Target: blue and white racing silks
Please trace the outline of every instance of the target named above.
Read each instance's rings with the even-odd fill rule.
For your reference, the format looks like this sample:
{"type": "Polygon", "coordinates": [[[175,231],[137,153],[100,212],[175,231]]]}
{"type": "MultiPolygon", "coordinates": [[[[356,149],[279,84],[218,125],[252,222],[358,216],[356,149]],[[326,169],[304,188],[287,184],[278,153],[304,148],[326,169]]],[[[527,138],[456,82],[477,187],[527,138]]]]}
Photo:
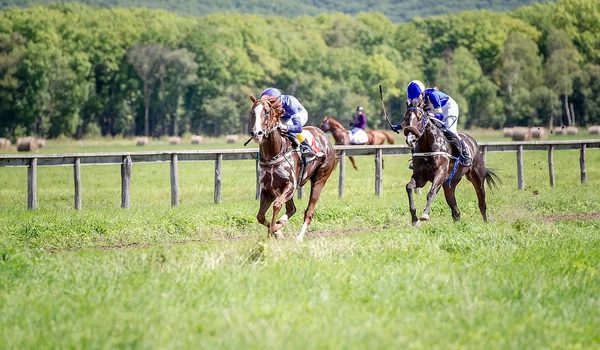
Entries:
{"type": "Polygon", "coordinates": [[[444,120],[443,108],[449,101],[453,101],[450,96],[438,90],[434,89],[425,89],[425,99],[429,99],[429,101],[433,104],[435,117],[440,120],[444,120]]]}
{"type": "Polygon", "coordinates": [[[293,96],[289,95],[283,95],[280,97],[282,102],[284,111],[284,115],[281,116],[281,120],[284,124],[288,125],[288,132],[294,134],[301,133],[303,129],[302,124],[301,115],[303,115],[305,110],[301,103],[293,96]],[[290,118],[292,122],[290,126],[289,124],[290,118]]]}

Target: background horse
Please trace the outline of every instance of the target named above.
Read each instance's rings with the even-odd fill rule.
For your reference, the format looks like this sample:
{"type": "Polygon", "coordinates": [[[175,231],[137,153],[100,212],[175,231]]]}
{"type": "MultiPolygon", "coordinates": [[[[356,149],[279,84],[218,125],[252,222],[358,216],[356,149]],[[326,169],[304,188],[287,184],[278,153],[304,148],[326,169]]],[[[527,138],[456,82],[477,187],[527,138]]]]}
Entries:
{"type": "Polygon", "coordinates": [[[473,158],[473,163],[471,167],[464,167],[454,155],[453,148],[444,135],[443,131],[438,127],[434,125],[434,121],[429,118],[422,108],[424,103],[421,99],[416,99],[411,103],[407,101],[407,110],[403,123],[407,146],[413,148],[413,174],[409,182],[406,186],[413,226],[418,226],[420,222],[417,218],[413,197],[413,190],[424,186],[427,182],[431,182],[432,186],[427,196],[427,204],[420,218],[422,222],[430,219],[430,207],[439,189],[443,188],[446,200],[452,211],[452,216],[455,221],[460,220],[460,211],[456,203],[455,192],[456,187],[464,175],[471,182],[475,189],[477,196],[479,208],[484,221],[487,222],[487,212],[485,181],[490,186],[497,187],[496,181],[501,181],[493,169],[486,168],[485,161],[474,138],[465,133],[459,133],[460,137],[464,140],[473,158]]]}
{"type": "MultiPolygon", "coordinates": [[[[323,120],[320,127],[324,132],[331,132],[336,145],[351,145],[348,133],[349,131],[343,127],[341,123],[334,119],[327,116],[323,120]]],[[[374,130],[368,130],[366,132],[368,136],[368,141],[364,145],[383,145],[387,139],[388,144],[394,144],[395,142],[392,134],[386,132],[374,130]]],[[[349,158],[355,170],[358,170],[354,158],[350,155],[349,158]]]]}
{"type": "Polygon", "coordinates": [[[296,212],[293,196],[298,185],[303,186],[307,181],[311,180],[311,191],[308,206],[304,214],[304,223],[300,232],[297,237],[301,241],[314,215],[314,208],[324,186],[336,166],[336,159],[334,150],[326,135],[316,127],[305,127],[313,136],[318,146],[324,155],[307,162],[303,177],[301,173],[300,157],[287,137],[281,135],[277,128],[281,116],[284,112],[281,103],[277,99],[266,96],[261,99],[257,99],[251,94],[250,98],[253,103],[250,113],[251,134],[254,141],[259,144],[259,164],[260,206],[257,216],[257,221],[268,228],[268,237],[281,234],[281,230],[290,217],[296,212]],[[264,215],[273,203],[272,219],[269,223],[264,215]],[[287,211],[278,221],[277,217],[284,203],[287,211]]]}

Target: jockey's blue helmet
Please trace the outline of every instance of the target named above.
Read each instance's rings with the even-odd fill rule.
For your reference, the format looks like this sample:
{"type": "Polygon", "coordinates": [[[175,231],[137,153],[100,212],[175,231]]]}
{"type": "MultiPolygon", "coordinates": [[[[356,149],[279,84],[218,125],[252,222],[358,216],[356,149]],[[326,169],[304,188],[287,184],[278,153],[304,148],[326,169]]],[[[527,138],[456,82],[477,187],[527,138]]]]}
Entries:
{"type": "Polygon", "coordinates": [[[261,97],[261,98],[264,96],[269,96],[273,97],[280,98],[282,94],[281,93],[278,89],[270,87],[268,88],[262,92],[261,97]]]}
{"type": "Polygon", "coordinates": [[[412,100],[420,96],[425,90],[424,84],[420,81],[418,80],[414,80],[409,83],[407,87],[408,99],[412,100]]]}

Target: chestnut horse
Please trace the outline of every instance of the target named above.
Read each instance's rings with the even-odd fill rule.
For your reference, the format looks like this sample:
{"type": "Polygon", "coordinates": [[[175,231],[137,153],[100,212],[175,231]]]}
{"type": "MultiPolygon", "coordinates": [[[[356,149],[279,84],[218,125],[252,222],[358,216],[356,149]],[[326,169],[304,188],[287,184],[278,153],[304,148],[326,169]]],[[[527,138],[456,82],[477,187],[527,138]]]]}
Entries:
{"type": "Polygon", "coordinates": [[[304,215],[304,223],[297,239],[301,241],[314,215],[314,209],[325,184],[336,166],[336,159],[333,147],[325,134],[316,127],[305,127],[313,136],[323,155],[314,157],[306,165],[302,176],[301,171],[301,158],[289,139],[281,134],[277,129],[280,117],[284,113],[281,102],[274,98],[266,96],[258,100],[251,94],[250,98],[253,103],[250,113],[250,122],[252,139],[259,144],[259,165],[260,205],[257,217],[258,222],[268,227],[268,237],[279,236],[283,227],[296,211],[293,196],[298,185],[303,186],[306,182],[311,181],[311,191],[308,205],[304,215]],[[265,215],[272,203],[273,205],[272,219],[268,222],[265,215]],[[285,203],[286,213],[281,218],[277,219],[279,212],[285,203]]]}
{"type": "MultiPolygon", "coordinates": [[[[331,132],[336,145],[350,145],[349,130],[345,129],[340,122],[330,117],[326,116],[323,120],[320,127],[325,132],[331,132]]],[[[380,145],[384,144],[386,140],[390,145],[395,143],[393,136],[389,133],[383,131],[371,130],[366,131],[369,140],[364,145],[380,145]]],[[[354,158],[350,155],[349,158],[355,170],[358,170],[354,158]]]]}
{"type": "Polygon", "coordinates": [[[443,188],[446,200],[452,211],[452,217],[457,222],[460,218],[460,211],[457,205],[455,194],[456,187],[464,175],[471,182],[475,189],[477,196],[479,209],[484,221],[487,222],[486,190],[485,183],[491,188],[497,186],[496,181],[500,182],[500,178],[493,169],[486,168],[485,161],[474,138],[465,133],[459,133],[460,137],[464,140],[473,158],[472,166],[464,167],[455,154],[460,154],[447,140],[442,129],[433,123],[440,122],[434,118],[429,118],[423,109],[424,102],[420,99],[415,99],[412,103],[407,101],[407,110],[402,124],[407,145],[413,149],[413,174],[406,187],[413,226],[418,226],[421,221],[428,221],[430,217],[430,207],[438,191],[443,188]],[[432,186],[427,196],[427,204],[421,216],[417,219],[413,196],[413,190],[424,186],[427,182],[431,182],[432,186]]]}

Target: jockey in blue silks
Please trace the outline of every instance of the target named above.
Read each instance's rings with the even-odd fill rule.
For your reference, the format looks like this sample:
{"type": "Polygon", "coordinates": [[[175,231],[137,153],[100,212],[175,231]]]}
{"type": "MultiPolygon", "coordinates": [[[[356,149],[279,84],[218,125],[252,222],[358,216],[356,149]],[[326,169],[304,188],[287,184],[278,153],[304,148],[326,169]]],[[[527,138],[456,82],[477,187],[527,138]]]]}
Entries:
{"type": "Polygon", "coordinates": [[[426,108],[429,117],[433,117],[443,122],[445,128],[450,131],[451,137],[459,141],[461,146],[461,161],[464,166],[472,166],[472,161],[468,148],[464,142],[459,136],[457,130],[459,111],[459,106],[450,96],[436,89],[431,88],[427,89],[421,81],[417,80],[413,80],[407,85],[408,99],[411,101],[416,98],[420,98],[430,102],[433,108],[426,108]]]}
{"type": "Polygon", "coordinates": [[[308,155],[313,155],[315,154],[302,133],[303,127],[306,123],[308,119],[308,114],[306,110],[298,100],[294,96],[288,95],[283,95],[278,89],[270,87],[262,92],[261,97],[266,96],[274,97],[282,103],[284,113],[280,118],[280,124],[277,126],[280,131],[289,133],[297,139],[301,153],[308,155]]]}

